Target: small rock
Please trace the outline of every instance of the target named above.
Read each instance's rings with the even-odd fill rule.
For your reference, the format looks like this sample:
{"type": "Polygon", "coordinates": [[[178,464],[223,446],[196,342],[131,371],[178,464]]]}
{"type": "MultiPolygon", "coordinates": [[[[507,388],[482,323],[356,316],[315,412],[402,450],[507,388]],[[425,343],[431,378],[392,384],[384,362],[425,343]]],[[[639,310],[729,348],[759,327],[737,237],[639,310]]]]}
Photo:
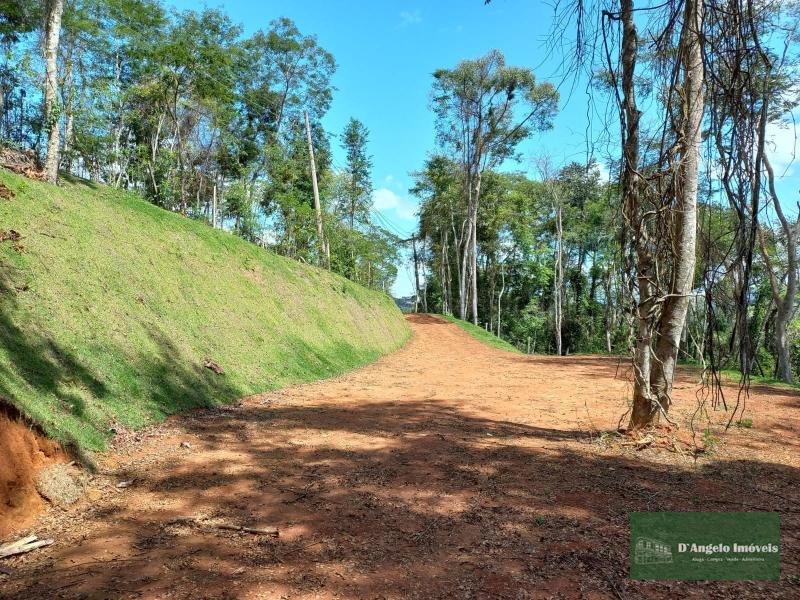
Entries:
{"type": "Polygon", "coordinates": [[[125,480],[127,481],[122,481],[117,484],[116,487],[120,489],[122,489],[130,487],[134,482],[134,480],[125,480]]]}
{"type": "Polygon", "coordinates": [[[209,358],[203,358],[203,366],[211,370],[216,374],[220,375],[225,373],[224,368],[215,361],[209,358]]]}
{"type": "Polygon", "coordinates": [[[62,464],[54,464],[40,470],[35,477],[35,486],[40,495],[55,505],[68,505],[73,503],[81,497],[83,490],[70,471],[69,466],[62,464]]]}

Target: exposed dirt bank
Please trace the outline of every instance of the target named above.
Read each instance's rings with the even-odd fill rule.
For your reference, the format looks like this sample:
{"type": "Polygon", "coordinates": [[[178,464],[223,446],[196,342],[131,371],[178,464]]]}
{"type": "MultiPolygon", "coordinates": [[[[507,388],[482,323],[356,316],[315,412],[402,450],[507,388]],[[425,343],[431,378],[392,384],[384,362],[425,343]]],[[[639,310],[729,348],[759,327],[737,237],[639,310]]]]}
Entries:
{"type": "Polygon", "coordinates": [[[13,530],[28,526],[44,505],[34,485],[34,478],[36,471],[45,465],[64,460],[66,456],[58,444],[50,440],[31,428],[11,409],[0,404],[0,540],[13,530]]]}

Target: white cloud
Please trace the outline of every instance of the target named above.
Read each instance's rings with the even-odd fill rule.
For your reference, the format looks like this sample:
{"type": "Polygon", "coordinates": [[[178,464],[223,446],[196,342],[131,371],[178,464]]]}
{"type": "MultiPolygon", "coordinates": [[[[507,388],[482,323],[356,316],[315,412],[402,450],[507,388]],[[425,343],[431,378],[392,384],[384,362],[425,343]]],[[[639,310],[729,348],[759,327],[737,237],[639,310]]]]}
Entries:
{"type": "Polygon", "coordinates": [[[596,163],[597,170],[599,173],[601,182],[607,182],[611,181],[611,176],[608,167],[605,163],[601,162],[596,163]]]}
{"type": "Polygon", "coordinates": [[[415,10],[413,11],[402,11],[400,14],[401,23],[400,21],[400,27],[405,27],[421,23],[422,19],[421,10],[415,10]]]}
{"type": "Polygon", "coordinates": [[[382,187],[374,190],[372,198],[374,209],[382,213],[394,214],[399,219],[412,221],[416,219],[417,204],[410,200],[408,197],[399,195],[387,187],[382,187]]]}
{"type": "Polygon", "coordinates": [[[778,178],[792,175],[795,167],[800,159],[800,150],[798,136],[800,128],[793,123],[783,124],[776,124],[772,123],[767,125],[767,154],[778,178]]]}

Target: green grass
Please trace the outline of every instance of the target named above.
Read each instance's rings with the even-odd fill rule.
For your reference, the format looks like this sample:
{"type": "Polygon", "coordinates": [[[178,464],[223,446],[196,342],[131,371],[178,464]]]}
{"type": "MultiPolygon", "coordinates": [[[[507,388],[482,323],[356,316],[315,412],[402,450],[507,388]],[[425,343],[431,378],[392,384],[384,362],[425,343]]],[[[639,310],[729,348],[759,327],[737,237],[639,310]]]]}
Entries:
{"type": "MultiPolygon", "coordinates": [[[[768,377],[750,374],[750,381],[751,385],[763,385],[776,388],[792,389],[796,389],[800,388],[800,384],[796,383],[787,383],[779,380],[773,377],[768,377]]],[[[738,370],[721,370],[721,377],[723,381],[732,385],[739,385],[742,373],[738,370]]]]}
{"type": "Polygon", "coordinates": [[[8,241],[0,243],[0,395],[58,440],[85,450],[103,450],[113,423],[138,428],[182,410],[224,403],[246,395],[342,373],[400,347],[411,334],[408,326],[390,296],[360,287],[338,276],[270,253],[234,236],[151,205],[133,195],[81,181],[65,181],[60,188],[18,177],[0,168],[0,180],[16,194],[12,200],[0,200],[0,228],[21,233],[20,248],[8,241]],[[226,371],[221,376],[202,366],[206,357],[218,362],[226,371]]]}
{"type": "MultiPolygon", "coordinates": [[[[800,382],[787,383],[770,376],[763,376],[750,374],[750,385],[760,385],[789,390],[796,389],[800,389],[800,382]]],[[[720,377],[723,383],[736,386],[739,385],[741,378],[741,372],[736,369],[724,369],[720,371],[720,377]]],[[[686,367],[690,367],[698,370],[702,369],[700,363],[694,360],[683,360],[679,363],[686,367]]]]}
{"type": "Polygon", "coordinates": [[[489,332],[482,328],[477,326],[472,323],[456,318],[450,315],[438,315],[455,324],[472,336],[478,340],[490,346],[515,353],[520,353],[520,350],[508,342],[489,332]]]}

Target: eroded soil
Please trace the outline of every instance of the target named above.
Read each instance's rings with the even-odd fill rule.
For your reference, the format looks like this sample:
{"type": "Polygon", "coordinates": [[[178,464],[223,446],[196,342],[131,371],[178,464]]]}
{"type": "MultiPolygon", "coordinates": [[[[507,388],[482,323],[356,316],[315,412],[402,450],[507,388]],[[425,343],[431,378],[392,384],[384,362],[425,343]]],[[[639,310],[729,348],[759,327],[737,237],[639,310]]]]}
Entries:
{"type": "Polygon", "coordinates": [[[23,421],[15,411],[0,401],[0,539],[4,539],[15,529],[26,526],[33,522],[37,514],[43,507],[44,503],[37,492],[34,483],[34,476],[37,470],[46,465],[56,462],[67,462],[67,457],[58,444],[50,440],[23,421]]]}
{"type": "MultiPolygon", "coordinates": [[[[676,386],[676,416],[682,427],[669,449],[655,443],[639,451],[614,435],[630,387],[618,360],[593,357],[544,358],[511,354],[482,345],[456,327],[432,316],[409,316],[415,335],[406,348],[348,376],[244,400],[241,405],[189,414],[139,434],[122,435],[105,459],[86,499],[69,509],[51,509],[30,532],[57,539],[53,546],[1,563],[16,572],[0,576],[0,596],[28,598],[588,598],[800,598],[797,536],[800,493],[800,393],[763,388],[753,389],[745,415],[754,425],[705,438],[714,451],[695,458],[686,449],[692,441],[686,425],[697,404],[696,374],[685,374],[676,386]],[[782,512],[782,581],[778,583],[648,583],[628,581],[628,512],[634,510],[773,510],[782,512]],[[279,537],[218,529],[219,523],[280,528],[279,537]]],[[[710,413],[714,423],[725,421],[725,413],[710,413]]],[[[697,429],[704,429],[709,421],[698,418],[697,429]]]]}

